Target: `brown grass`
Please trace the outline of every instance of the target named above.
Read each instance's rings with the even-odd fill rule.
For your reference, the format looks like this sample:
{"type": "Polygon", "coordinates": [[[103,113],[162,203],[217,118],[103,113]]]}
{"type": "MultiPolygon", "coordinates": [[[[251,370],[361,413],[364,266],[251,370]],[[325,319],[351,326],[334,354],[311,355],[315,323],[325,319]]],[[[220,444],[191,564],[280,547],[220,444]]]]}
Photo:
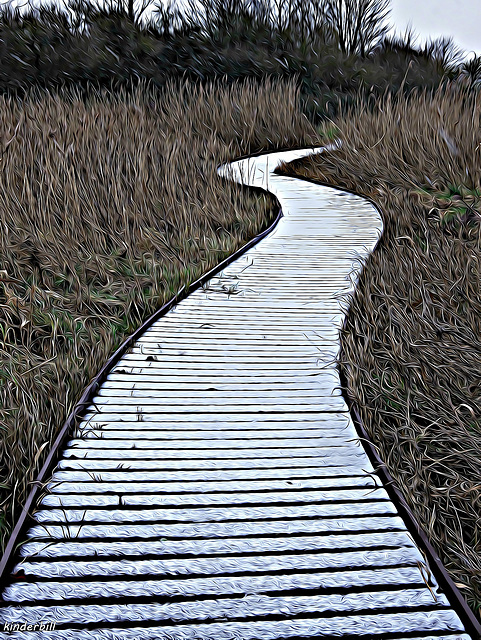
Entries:
{"type": "Polygon", "coordinates": [[[385,230],[381,242],[368,259],[351,304],[345,331],[341,336],[340,366],[346,375],[348,396],[357,404],[370,436],[435,548],[474,611],[480,616],[481,600],[481,210],[481,108],[477,98],[453,87],[446,94],[438,93],[433,99],[425,95],[380,101],[372,112],[360,107],[336,121],[342,146],[339,150],[286,164],[280,172],[347,189],[372,198],[382,215],[385,230]]]}
{"type": "Polygon", "coordinates": [[[222,182],[216,174],[216,165],[242,154],[294,145],[313,144],[318,137],[299,109],[295,83],[264,82],[260,85],[251,82],[226,88],[219,84],[202,88],[170,84],[163,94],[142,83],[133,94],[110,95],[106,92],[92,96],[85,104],[75,93],[34,93],[23,103],[0,96],[0,258],[0,403],[3,524],[0,530],[3,545],[55,435],[92,377],[123,339],[174,294],[266,227],[271,218],[273,199],[255,197],[235,185],[222,182]]]}

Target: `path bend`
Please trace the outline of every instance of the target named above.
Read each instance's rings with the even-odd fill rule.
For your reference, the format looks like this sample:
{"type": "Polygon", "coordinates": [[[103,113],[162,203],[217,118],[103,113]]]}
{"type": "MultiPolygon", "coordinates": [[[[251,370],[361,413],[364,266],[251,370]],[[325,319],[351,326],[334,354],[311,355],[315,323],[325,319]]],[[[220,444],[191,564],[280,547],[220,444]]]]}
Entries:
{"type": "Polygon", "coordinates": [[[340,391],[335,361],[339,346],[337,333],[343,318],[342,295],[350,290],[356,267],[375,245],[382,227],[377,211],[360,197],[272,173],[279,160],[291,160],[313,151],[309,149],[271,154],[238,161],[220,172],[275,193],[285,214],[272,233],[151,326],[113,369],[66,448],[35,514],[36,521],[20,551],[23,579],[11,581],[4,592],[0,610],[0,637],[30,640],[271,640],[307,638],[469,640],[462,623],[432,576],[428,580],[424,560],[376,475],[358,438],[340,391]],[[8,631],[26,623],[37,628],[8,631]],[[55,630],[37,626],[55,623],[55,630]]]}

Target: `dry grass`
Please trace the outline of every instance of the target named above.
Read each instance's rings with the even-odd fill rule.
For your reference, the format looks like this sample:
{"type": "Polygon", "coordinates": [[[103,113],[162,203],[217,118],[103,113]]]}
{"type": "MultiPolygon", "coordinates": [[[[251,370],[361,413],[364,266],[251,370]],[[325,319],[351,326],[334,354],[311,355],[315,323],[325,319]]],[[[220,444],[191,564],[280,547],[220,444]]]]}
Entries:
{"type": "Polygon", "coordinates": [[[313,144],[318,137],[298,107],[298,93],[294,83],[265,82],[260,85],[251,82],[226,88],[216,84],[203,88],[170,84],[163,94],[142,83],[133,94],[95,94],[85,103],[74,93],[33,93],[24,103],[0,97],[0,245],[0,403],[3,524],[0,531],[3,544],[53,439],[84,388],[120,342],[183,285],[187,285],[268,225],[271,216],[273,199],[256,197],[217,177],[215,166],[238,155],[292,145],[313,144]]]}
{"type": "Polygon", "coordinates": [[[281,172],[348,189],[371,198],[381,211],[385,230],[380,244],[368,259],[350,307],[345,331],[341,336],[340,365],[346,375],[349,395],[360,409],[366,427],[420,523],[473,610],[480,616],[481,596],[481,223],[480,190],[481,184],[481,108],[476,97],[454,87],[445,94],[380,101],[372,112],[360,107],[336,121],[342,146],[339,150],[284,165],[281,172]]]}

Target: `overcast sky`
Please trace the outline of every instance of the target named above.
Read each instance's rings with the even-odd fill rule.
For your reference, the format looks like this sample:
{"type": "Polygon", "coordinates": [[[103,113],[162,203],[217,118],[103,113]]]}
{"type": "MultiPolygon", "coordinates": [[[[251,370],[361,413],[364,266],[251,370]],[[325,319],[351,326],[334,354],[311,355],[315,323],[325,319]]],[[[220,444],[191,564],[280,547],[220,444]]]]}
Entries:
{"type": "MultiPolygon", "coordinates": [[[[419,35],[417,44],[421,44],[428,39],[443,36],[452,36],[456,44],[468,53],[473,52],[481,56],[481,0],[391,0],[392,9],[390,22],[397,33],[404,33],[407,26],[411,24],[415,33],[419,35]]],[[[12,5],[26,5],[26,0],[13,0],[12,5]]],[[[43,0],[31,0],[36,5],[41,4],[43,0]]],[[[62,0],[56,0],[56,4],[62,4],[62,0]]]]}
{"type": "Polygon", "coordinates": [[[395,27],[397,32],[404,32],[409,22],[411,22],[414,30],[419,36],[418,44],[430,38],[436,38],[440,36],[452,36],[456,44],[468,52],[472,51],[481,56],[481,1],[474,0],[392,0],[391,22],[395,27]]]}

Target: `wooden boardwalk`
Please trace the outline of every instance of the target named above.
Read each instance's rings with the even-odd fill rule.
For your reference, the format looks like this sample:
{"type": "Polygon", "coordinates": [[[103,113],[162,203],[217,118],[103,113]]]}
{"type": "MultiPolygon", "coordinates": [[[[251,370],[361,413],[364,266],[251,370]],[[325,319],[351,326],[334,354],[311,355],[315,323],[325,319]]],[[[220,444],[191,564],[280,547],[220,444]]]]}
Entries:
{"type": "Polygon", "coordinates": [[[274,154],[234,163],[236,174],[277,194],[285,215],[274,232],[156,322],[121,360],[101,388],[77,432],[69,442],[36,513],[36,522],[20,552],[25,580],[11,582],[4,591],[0,614],[0,638],[71,640],[265,640],[287,638],[360,638],[466,640],[470,637],[436,583],[360,445],[341,393],[334,362],[338,349],[338,332],[343,316],[339,292],[348,291],[353,268],[373,248],[382,225],[373,206],[351,195],[271,173],[279,160],[303,156],[309,150],[274,154]],[[55,624],[55,629],[10,630],[23,624],[55,624]]]}

